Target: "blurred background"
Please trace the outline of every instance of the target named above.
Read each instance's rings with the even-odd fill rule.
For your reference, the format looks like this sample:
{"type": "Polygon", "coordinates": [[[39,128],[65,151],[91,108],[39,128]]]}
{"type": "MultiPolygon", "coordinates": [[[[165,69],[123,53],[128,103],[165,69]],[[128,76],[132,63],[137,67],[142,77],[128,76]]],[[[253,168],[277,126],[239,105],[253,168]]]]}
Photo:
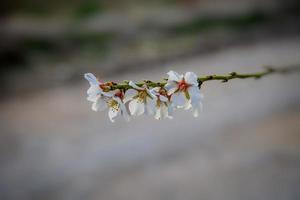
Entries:
{"type": "Polygon", "coordinates": [[[286,76],[274,75],[258,80],[233,80],[228,83],[208,82],[203,85],[204,110],[199,118],[193,118],[191,112],[177,111],[173,120],[157,121],[148,117],[139,117],[128,123],[119,118],[116,123],[110,123],[106,112],[97,113],[92,111],[90,102],[86,102],[86,91],[90,85],[83,78],[83,73],[92,72],[104,81],[141,80],[161,80],[170,69],[181,73],[192,71],[200,75],[232,72],[254,72],[262,70],[262,66],[271,65],[277,67],[300,64],[300,3],[296,0],[164,0],[141,1],[134,0],[112,1],[96,0],[2,0],[0,11],[0,128],[0,199],[44,200],[73,200],[80,199],[103,200],[217,200],[267,200],[300,199],[300,75],[295,73],[286,76]]]}

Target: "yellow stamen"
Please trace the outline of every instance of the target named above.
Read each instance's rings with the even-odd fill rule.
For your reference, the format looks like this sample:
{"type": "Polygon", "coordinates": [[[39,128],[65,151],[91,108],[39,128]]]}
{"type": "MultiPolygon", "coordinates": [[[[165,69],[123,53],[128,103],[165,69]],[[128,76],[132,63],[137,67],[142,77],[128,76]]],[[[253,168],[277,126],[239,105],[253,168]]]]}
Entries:
{"type": "Polygon", "coordinates": [[[137,96],[138,100],[141,102],[146,102],[146,98],[148,95],[146,90],[142,90],[141,92],[140,90],[137,96]]]}
{"type": "Polygon", "coordinates": [[[107,102],[107,103],[109,107],[111,107],[114,111],[118,111],[119,109],[119,104],[116,100],[112,99],[107,102]]]}

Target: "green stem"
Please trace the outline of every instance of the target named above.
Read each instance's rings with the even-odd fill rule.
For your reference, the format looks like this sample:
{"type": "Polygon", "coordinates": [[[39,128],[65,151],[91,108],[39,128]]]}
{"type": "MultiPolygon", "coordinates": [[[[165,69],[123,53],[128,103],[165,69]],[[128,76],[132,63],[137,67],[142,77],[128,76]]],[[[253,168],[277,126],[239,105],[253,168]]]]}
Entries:
{"type": "MultiPolygon", "coordinates": [[[[200,77],[198,77],[199,88],[204,82],[205,82],[213,80],[219,80],[223,82],[228,82],[229,80],[236,79],[242,79],[253,78],[258,79],[271,74],[283,74],[290,73],[296,71],[300,71],[300,67],[298,66],[290,66],[282,68],[265,67],[265,70],[260,72],[254,73],[242,73],[232,72],[228,74],[224,75],[211,75],[200,77]]],[[[137,83],[135,84],[141,87],[144,85],[146,85],[151,88],[156,87],[162,87],[166,85],[167,81],[165,78],[164,81],[160,82],[153,82],[149,80],[137,83]]],[[[120,89],[125,90],[133,88],[127,84],[130,82],[126,81],[122,82],[124,83],[118,83],[120,84],[114,83],[111,87],[110,85],[110,90],[120,89]]]]}

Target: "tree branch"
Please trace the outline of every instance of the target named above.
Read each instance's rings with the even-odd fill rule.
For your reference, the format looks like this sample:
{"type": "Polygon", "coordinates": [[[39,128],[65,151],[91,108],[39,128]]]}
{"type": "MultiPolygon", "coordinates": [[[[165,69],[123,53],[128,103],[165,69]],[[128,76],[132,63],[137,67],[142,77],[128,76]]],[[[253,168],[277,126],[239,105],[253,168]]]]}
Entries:
{"type": "MultiPolygon", "coordinates": [[[[283,68],[265,67],[265,70],[260,72],[254,73],[242,73],[232,72],[228,74],[224,75],[211,75],[200,77],[198,77],[199,88],[204,82],[215,80],[219,80],[222,82],[228,82],[229,80],[236,79],[244,79],[251,78],[258,79],[271,74],[285,74],[297,71],[300,71],[300,67],[298,66],[288,66],[283,68]]],[[[151,88],[156,87],[162,87],[166,85],[167,81],[167,79],[163,79],[165,80],[161,82],[153,82],[149,80],[145,80],[135,84],[141,87],[144,85],[146,85],[151,88]]],[[[123,81],[123,83],[111,83],[106,85],[109,85],[109,90],[121,89],[124,90],[131,89],[132,87],[128,85],[129,81],[123,81]]]]}

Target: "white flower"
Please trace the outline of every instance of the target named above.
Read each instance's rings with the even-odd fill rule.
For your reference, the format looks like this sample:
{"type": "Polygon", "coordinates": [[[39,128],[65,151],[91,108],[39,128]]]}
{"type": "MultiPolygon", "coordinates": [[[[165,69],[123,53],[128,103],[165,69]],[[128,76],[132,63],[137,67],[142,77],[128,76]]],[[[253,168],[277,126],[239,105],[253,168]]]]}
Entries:
{"type": "Polygon", "coordinates": [[[127,112],[126,106],[125,106],[123,101],[124,99],[124,93],[118,89],[109,93],[113,96],[111,98],[107,99],[107,104],[109,108],[109,110],[108,114],[111,121],[114,122],[114,118],[115,118],[120,115],[121,115],[127,120],[125,121],[129,121],[129,116],[127,112]]]}
{"type": "Polygon", "coordinates": [[[131,115],[138,116],[143,114],[152,115],[157,119],[172,118],[173,109],[180,108],[192,110],[194,116],[196,117],[202,109],[202,95],[200,92],[197,75],[192,72],[188,72],[184,75],[180,75],[173,71],[167,73],[169,74],[168,80],[165,86],[151,87],[150,90],[146,83],[145,85],[139,84],[138,85],[131,81],[127,84],[132,88],[127,90],[124,95],[125,89],[115,89],[118,88],[124,88],[122,87],[118,87],[118,84],[113,82],[103,83],[99,82],[93,74],[87,73],[84,75],[85,79],[89,81],[90,87],[87,91],[88,96],[87,100],[92,102],[92,109],[95,111],[102,111],[108,107],[108,115],[110,120],[114,122],[116,117],[123,116],[128,122],[130,116],[127,110],[128,109],[131,115]]]}
{"type": "Polygon", "coordinates": [[[126,102],[130,101],[129,104],[129,108],[131,115],[133,115],[138,116],[143,114],[144,113],[147,115],[154,115],[155,113],[155,109],[156,101],[157,97],[148,89],[146,85],[142,87],[137,86],[136,84],[131,81],[130,80],[129,84],[133,89],[128,89],[125,94],[125,98],[124,102],[126,102]]]}
{"type": "Polygon", "coordinates": [[[156,108],[155,119],[162,119],[167,118],[172,119],[173,107],[170,102],[165,89],[161,87],[156,87],[150,90],[157,96],[156,104],[156,108]]]}
{"type": "Polygon", "coordinates": [[[167,73],[169,75],[167,83],[165,86],[168,95],[171,95],[171,101],[174,105],[175,106],[179,108],[192,109],[193,113],[194,116],[197,117],[199,113],[202,109],[202,102],[201,104],[202,96],[198,85],[197,76],[196,74],[192,72],[188,72],[184,75],[180,75],[173,71],[171,71],[167,73]]]}
{"type": "Polygon", "coordinates": [[[92,110],[97,111],[102,111],[107,108],[107,101],[111,95],[103,91],[100,86],[101,84],[97,79],[92,73],[86,73],[84,76],[86,80],[88,80],[90,84],[90,88],[87,90],[87,94],[88,94],[87,100],[93,102],[92,106],[92,110]]]}

